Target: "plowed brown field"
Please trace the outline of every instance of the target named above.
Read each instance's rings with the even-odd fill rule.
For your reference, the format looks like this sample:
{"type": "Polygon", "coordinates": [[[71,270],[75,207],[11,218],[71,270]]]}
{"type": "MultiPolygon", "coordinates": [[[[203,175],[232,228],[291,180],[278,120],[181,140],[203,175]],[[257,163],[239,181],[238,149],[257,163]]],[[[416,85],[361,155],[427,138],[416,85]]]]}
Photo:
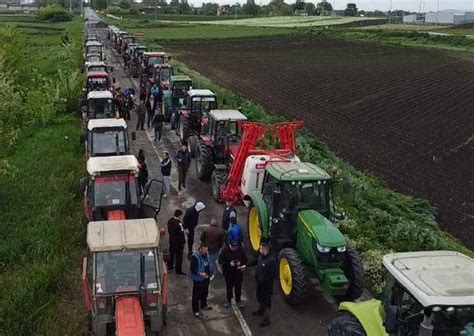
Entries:
{"type": "Polygon", "coordinates": [[[217,83],[263,105],[267,110],[296,119],[302,119],[315,136],[326,142],[330,148],[359,169],[369,171],[385,180],[392,189],[429,200],[439,211],[439,220],[445,228],[469,246],[474,249],[473,173],[474,169],[473,141],[474,127],[474,55],[419,48],[406,48],[315,37],[269,39],[239,42],[225,42],[173,45],[169,47],[176,52],[177,58],[217,83]]]}

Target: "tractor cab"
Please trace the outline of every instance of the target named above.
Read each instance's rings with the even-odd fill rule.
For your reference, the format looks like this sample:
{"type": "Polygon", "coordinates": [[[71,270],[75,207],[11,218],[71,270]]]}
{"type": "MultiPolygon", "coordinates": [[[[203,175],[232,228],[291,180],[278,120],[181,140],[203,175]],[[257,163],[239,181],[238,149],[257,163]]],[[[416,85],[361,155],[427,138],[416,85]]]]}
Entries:
{"type": "Polygon", "coordinates": [[[110,90],[111,84],[109,77],[109,75],[104,71],[95,71],[91,72],[88,72],[87,75],[86,91],[88,92],[93,91],[101,91],[110,90]]]}
{"type": "Polygon", "coordinates": [[[97,41],[87,41],[85,47],[85,53],[86,55],[90,54],[95,53],[100,55],[100,60],[102,60],[104,59],[103,44],[97,41]]]}
{"type": "Polygon", "coordinates": [[[86,151],[86,158],[98,156],[107,156],[124,155],[129,154],[130,149],[127,131],[127,125],[124,119],[118,119],[112,118],[110,119],[92,119],[88,121],[85,143],[86,151]]]}
{"type": "Polygon", "coordinates": [[[101,61],[97,62],[88,62],[86,65],[86,71],[87,73],[92,72],[111,72],[113,71],[113,67],[108,67],[105,62],[101,61]]]}
{"type": "Polygon", "coordinates": [[[126,48],[125,53],[129,55],[130,56],[132,56],[134,49],[139,45],[136,43],[129,43],[127,46],[127,50],[126,48]]]}
{"type": "Polygon", "coordinates": [[[383,264],[388,274],[385,287],[381,301],[373,299],[360,302],[341,302],[339,309],[339,314],[328,326],[328,336],[339,336],[346,335],[351,332],[358,335],[392,335],[435,336],[474,335],[474,259],[458,252],[448,251],[427,251],[425,252],[410,252],[390,254],[383,257],[383,264]]]}
{"type": "Polygon", "coordinates": [[[152,73],[153,68],[155,64],[164,64],[167,58],[166,53],[164,52],[150,52],[148,51],[143,53],[143,57],[142,72],[151,75],[152,73]]]}
{"type": "Polygon", "coordinates": [[[86,105],[85,114],[83,117],[84,120],[97,119],[114,118],[115,114],[113,100],[113,96],[110,91],[106,90],[107,91],[90,91],[87,95],[87,101],[86,105]]]}
{"type": "Polygon", "coordinates": [[[154,219],[141,219],[101,221],[90,221],[87,226],[87,243],[88,251],[87,256],[83,260],[81,283],[87,315],[89,333],[97,336],[118,335],[146,335],[157,334],[166,323],[169,282],[167,267],[163,259],[160,243],[161,234],[154,219]]]}
{"type": "Polygon", "coordinates": [[[96,34],[87,34],[86,39],[86,43],[90,41],[98,41],[98,38],[96,34]]]}
{"type": "Polygon", "coordinates": [[[130,50],[131,52],[130,72],[132,77],[136,78],[139,76],[140,68],[140,63],[143,53],[147,51],[147,47],[143,45],[137,45],[130,50]]]}
{"type": "Polygon", "coordinates": [[[97,53],[90,53],[92,54],[87,54],[85,58],[85,61],[86,67],[88,63],[95,62],[102,62],[101,57],[101,55],[97,53]]]}
{"type": "Polygon", "coordinates": [[[118,52],[120,54],[122,53],[122,49],[124,45],[125,42],[124,37],[128,35],[128,33],[124,31],[120,31],[116,33],[115,43],[114,46],[115,48],[118,52]]]}
{"type": "Polygon", "coordinates": [[[131,44],[137,45],[137,43],[135,43],[135,37],[132,35],[127,35],[123,36],[123,47],[122,45],[123,51],[125,51],[130,47],[128,46],[133,45],[131,44]]]}
{"type": "Polygon", "coordinates": [[[179,133],[181,142],[186,142],[191,135],[196,135],[206,131],[208,122],[208,113],[212,110],[217,109],[217,97],[212,91],[205,89],[190,89],[187,93],[185,100],[183,101],[183,105],[180,111],[180,120],[178,133],[179,133]]]}
{"type": "Polygon", "coordinates": [[[142,191],[138,183],[138,178],[139,164],[134,155],[122,155],[105,157],[99,156],[89,158],[86,165],[89,176],[81,179],[81,190],[84,194],[85,215],[88,221],[101,220],[126,219],[130,219],[150,217],[154,217],[160,208],[162,192],[161,182],[156,180],[152,180],[148,183],[143,192],[144,197],[141,197],[142,191]]]}
{"type": "Polygon", "coordinates": [[[163,104],[164,114],[169,116],[171,123],[171,129],[176,129],[179,119],[179,110],[183,104],[188,92],[192,87],[192,80],[187,76],[178,75],[174,75],[170,77],[170,84],[169,89],[163,91],[163,104]]]}
{"type": "Polygon", "coordinates": [[[174,75],[174,70],[172,66],[168,64],[155,64],[153,68],[153,79],[154,83],[158,85],[162,90],[168,90],[170,86],[170,80],[172,75],[174,75]]]}
{"type": "MultiPolygon", "coordinates": [[[[188,90],[190,90],[192,86],[192,81],[190,77],[181,75],[172,75],[170,78],[170,84],[171,96],[173,100],[177,100],[181,99],[181,105],[183,102],[184,98],[186,98],[188,90]]],[[[177,103],[179,102],[178,100],[177,103]]]]}
{"type": "Polygon", "coordinates": [[[133,48],[132,58],[133,57],[139,57],[143,55],[143,53],[147,51],[149,49],[146,46],[142,45],[137,45],[137,46],[133,48]]]}

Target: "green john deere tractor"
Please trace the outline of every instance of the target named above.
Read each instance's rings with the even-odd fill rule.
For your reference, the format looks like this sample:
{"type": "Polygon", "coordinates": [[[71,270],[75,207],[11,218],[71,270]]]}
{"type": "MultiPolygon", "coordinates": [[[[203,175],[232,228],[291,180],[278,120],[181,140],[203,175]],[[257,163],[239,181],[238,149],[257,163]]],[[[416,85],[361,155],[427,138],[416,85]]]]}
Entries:
{"type": "Polygon", "coordinates": [[[314,164],[298,162],[269,162],[265,169],[261,190],[248,192],[243,201],[250,207],[248,218],[248,233],[251,250],[257,252],[262,236],[269,237],[273,248],[279,253],[279,283],[285,299],[291,304],[296,304],[302,299],[310,279],[318,279],[322,287],[335,298],[353,300],[361,297],[364,281],[363,266],[357,252],[347,245],[345,238],[331,220],[339,217],[331,211],[330,195],[333,181],[326,172],[314,164]]]}

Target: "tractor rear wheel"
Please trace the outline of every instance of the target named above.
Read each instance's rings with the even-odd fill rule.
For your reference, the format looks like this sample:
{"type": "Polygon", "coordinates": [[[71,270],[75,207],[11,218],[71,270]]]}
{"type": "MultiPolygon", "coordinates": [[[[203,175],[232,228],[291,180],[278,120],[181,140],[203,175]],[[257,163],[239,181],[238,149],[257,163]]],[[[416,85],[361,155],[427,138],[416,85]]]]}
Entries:
{"type": "Polygon", "coordinates": [[[194,158],[198,149],[199,143],[199,141],[195,135],[191,136],[189,136],[187,141],[188,145],[188,148],[190,152],[191,157],[194,158]]]}
{"type": "Polygon", "coordinates": [[[362,295],[364,286],[364,273],[363,264],[361,259],[358,253],[349,246],[347,246],[346,251],[344,255],[345,260],[344,261],[343,268],[345,276],[349,279],[349,287],[343,299],[352,301],[358,299],[362,295]]]}
{"type": "Polygon", "coordinates": [[[189,119],[187,118],[181,117],[179,131],[180,140],[182,144],[187,142],[189,135],[190,131],[189,130],[189,119]]]}
{"type": "Polygon", "coordinates": [[[253,203],[250,207],[248,214],[247,229],[250,244],[251,251],[255,254],[257,254],[259,250],[262,233],[262,229],[259,217],[258,209],[253,203]]]}
{"type": "Polygon", "coordinates": [[[291,304],[298,304],[303,298],[305,292],[306,282],[306,271],[303,262],[296,249],[290,248],[284,248],[279,255],[279,283],[285,299],[291,304]]]}
{"type": "MultiPolygon", "coordinates": [[[[211,177],[214,166],[212,151],[212,149],[203,142],[198,142],[195,147],[196,148],[195,152],[196,162],[196,169],[197,177],[202,181],[208,181],[211,177]]],[[[193,136],[189,139],[194,138],[193,136]]]]}
{"type": "Polygon", "coordinates": [[[221,197],[221,191],[227,179],[227,172],[223,170],[219,170],[215,169],[212,173],[211,180],[212,195],[215,201],[219,202],[223,201],[221,197]]]}
{"type": "Polygon", "coordinates": [[[366,333],[363,328],[359,321],[351,314],[347,312],[340,312],[336,318],[332,320],[328,326],[328,331],[327,336],[366,336],[366,333]]]}

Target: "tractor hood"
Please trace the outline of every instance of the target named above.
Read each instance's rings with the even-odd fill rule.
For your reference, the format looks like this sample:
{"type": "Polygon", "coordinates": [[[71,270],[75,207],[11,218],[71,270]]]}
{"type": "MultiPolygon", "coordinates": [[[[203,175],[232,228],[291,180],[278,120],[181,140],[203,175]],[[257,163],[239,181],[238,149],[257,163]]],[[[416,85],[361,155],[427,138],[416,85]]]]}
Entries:
{"type": "Polygon", "coordinates": [[[337,247],[346,245],[346,240],[342,234],[335,225],[322,215],[318,212],[314,210],[303,210],[298,213],[298,221],[302,223],[313,237],[317,241],[320,246],[329,247],[337,247]]]}
{"type": "Polygon", "coordinates": [[[115,311],[116,333],[117,336],[145,336],[143,313],[141,308],[140,301],[137,297],[121,297],[116,300],[115,307],[115,311]]]}

